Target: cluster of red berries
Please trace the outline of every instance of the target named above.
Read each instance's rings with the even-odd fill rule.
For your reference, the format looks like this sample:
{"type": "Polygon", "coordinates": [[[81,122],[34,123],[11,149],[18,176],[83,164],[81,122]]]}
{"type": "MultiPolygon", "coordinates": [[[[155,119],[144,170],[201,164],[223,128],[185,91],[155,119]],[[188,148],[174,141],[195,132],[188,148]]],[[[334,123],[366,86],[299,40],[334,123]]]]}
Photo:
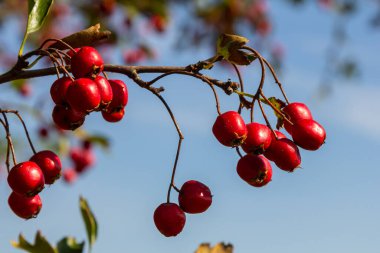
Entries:
{"type": "Polygon", "coordinates": [[[281,108],[284,114],[291,123],[284,121],[284,126],[287,132],[292,136],[292,140],[288,139],[285,135],[276,130],[272,131],[268,126],[255,122],[246,124],[240,114],[234,111],[228,111],[218,116],[213,126],[212,130],[214,135],[221,144],[230,147],[241,147],[247,155],[241,157],[237,165],[237,172],[240,177],[249,184],[256,187],[261,187],[269,183],[272,177],[272,168],[269,160],[275,163],[277,167],[288,172],[292,172],[301,165],[301,157],[298,147],[308,150],[317,150],[324,142],[326,137],[326,133],[323,127],[312,118],[312,114],[305,104],[301,103],[291,103],[281,108]]]}
{"type": "Polygon", "coordinates": [[[210,206],[212,202],[212,197],[210,189],[205,185],[200,182],[193,180],[185,182],[179,191],[178,202],[179,204],[167,202],[168,203],[163,203],[157,207],[154,213],[154,222],[158,230],[164,235],[168,237],[175,236],[180,233],[183,229],[186,221],[186,217],[185,213],[192,214],[196,214],[201,213],[207,210],[210,206]]]}
{"type": "Polygon", "coordinates": [[[40,196],[38,195],[44,188],[45,184],[51,185],[61,176],[61,162],[59,157],[54,152],[47,150],[44,151],[41,151],[35,154],[27,161],[19,163],[10,170],[7,180],[10,187],[13,191],[9,197],[8,202],[11,209],[17,216],[25,219],[29,219],[37,216],[42,207],[42,202],[40,196]]]}
{"type": "Polygon", "coordinates": [[[99,75],[103,70],[104,66],[102,57],[95,48],[87,47],[77,48],[68,52],[68,56],[70,56],[71,67],[71,71],[76,80],[66,76],[58,79],[51,85],[50,93],[53,100],[56,105],[53,110],[52,117],[56,125],[65,130],[74,130],[84,123],[86,115],[94,111],[101,111],[104,119],[109,122],[116,122],[121,120],[124,115],[124,109],[128,101],[128,93],[126,84],[120,80],[108,80],[104,77],[99,75]]]}

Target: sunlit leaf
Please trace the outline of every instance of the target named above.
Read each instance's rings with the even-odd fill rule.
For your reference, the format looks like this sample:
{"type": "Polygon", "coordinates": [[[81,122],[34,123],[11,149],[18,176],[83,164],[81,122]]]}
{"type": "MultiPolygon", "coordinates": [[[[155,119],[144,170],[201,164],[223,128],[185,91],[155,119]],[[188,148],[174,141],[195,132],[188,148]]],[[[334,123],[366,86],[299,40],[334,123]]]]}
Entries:
{"type": "Polygon", "coordinates": [[[91,249],[97,238],[98,229],[97,222],[88,204],[87,200],[82,197],[80,197],[80,208],[83,220],[85,224],[90,249],[91,249]]]}
{"type": "Polygon", "coordinates": [[[211,247],[209,243],[202,243],[195,252],[196,253],[233,253],[233,245],[229,244],[219,243],[217,244],[213,247],[211,247]]]}
{"type": "Polygon", "coordinates": [[[59,253],[81,253],[85,250],[84,249],[85,242],[78,243],[75,238],[71,237],[65,237],[57,243],[57,249],[59,253]]]}
{"type": "Polygon", "coordinates": [[[16,248],[24,250],[30,253],[58,253],[54,247],[50,245],[50,243],[42,236],[40,231],[38,231],[35,238],[34,244],[29,243],[23,236],[21,233],[19,236],[19,240],[18,242],[14,241],[11,242],[12,246],[16,248]]]}
{"type": "MultiPolygon", "coordinates": [[[[286,104],[285,102],[280,99],[273,97],[268,98],[269,101],[268,103],[264,98],[260,99],[262,102],[268,105],[269,105],[269,102],[275,107],[276,108],[280,111],[286,104]]],[[[283,127],[284,118],[277,112],[273,109],[273,111],[276,117],[277,117],[277,121],[276,128],[279,129],[283,127]]]]}

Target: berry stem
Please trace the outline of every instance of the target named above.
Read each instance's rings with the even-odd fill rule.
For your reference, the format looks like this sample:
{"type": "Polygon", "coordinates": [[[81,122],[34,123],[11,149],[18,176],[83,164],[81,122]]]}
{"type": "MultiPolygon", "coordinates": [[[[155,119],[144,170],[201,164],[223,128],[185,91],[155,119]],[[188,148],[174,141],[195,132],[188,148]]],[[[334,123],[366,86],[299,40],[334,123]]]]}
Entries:
{"type": "Polygon", "coordinates": [[[276,138],[277,140],[277,135],[273,129],[268,119],[264,109],[262,105],[262,101],[261,103],[260,99],[256,100],[258,101],[259,107],[266,123],[266,124],[270,129],[276,138]]]}
{"type": "MultiPolygon", "coordinates": [[[[5,112],[1,112],[4,118],[4,121],[1,120],[2,125],[4,126],[6,132],[6,136],[8,144],[8,148],[10,149],[12,156],[14,167],[17,163],[14,148],[13,142],[11,136],[8,119],[5,112]]],[[[8,162],[6,162],[9,167],[9,154],[7,151],[7,158],[8,162]]],[[[9,168],[8,166],[8,170],[9,172],[9,168]]]]}
{"type": "Polygon", "coordinates": [[[240,157],[241,158],[244,156],[242,155],[240,150],[239,147],[236,147],[236,151],[237,153],[240,157]]]}
{"type": "Polygon", "coordinates": [[[263,59],[265,63],[268,67],[269,68],[271,73],[274,78],[276,83],[279,87],[281,91],[282,95],[283,95],[286,102],[288,104],[290,103],[284,90],[281,83],[278,78],[276,73],[275,73],[274,69],[270,63],[265,59],[263,59]]]}
{"type": "MultiPolygon", "coordinates": [[[[240,90],[243,94],[244,92],[244,83],[242,78],[241,73],[239,69],[236,65],[236,64],[231,63],[238,77],[240,86],[240,90]]],[[[240,115],[243,107],[247,102],[243,96],[239,95],[239,101],[240,99],[238,110],[238,112],[240,115]]],[[[233,91],[236,92],[236,91],[237,90],[233,91]]]]}
{"type": "Polygon", "coordinates": [[[70,45],[64,41],[59,39],[50,39],[52,38],[45,40],[41,45],[39,48],[40,49],[42,49],[46,44],[47,43],[51,41],[52,41],[63,44],[65,46],[69,49],[75,52],[74,48],[70,45]]]}

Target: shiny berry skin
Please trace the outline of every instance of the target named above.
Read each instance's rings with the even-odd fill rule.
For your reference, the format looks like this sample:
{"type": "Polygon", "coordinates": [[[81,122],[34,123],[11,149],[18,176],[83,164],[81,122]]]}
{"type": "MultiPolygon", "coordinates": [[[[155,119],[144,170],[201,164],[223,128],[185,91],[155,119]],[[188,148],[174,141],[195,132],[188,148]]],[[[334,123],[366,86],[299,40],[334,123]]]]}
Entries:
{"type": "MultiPolygon", "coordinates": [[[[283,112],[287,115],[289,120],[294,124],[299,120],[306,119],[312,119],[312,115],[310,111],[306,105],[302,103],[296,102],[289,104],[282,109],[283,112]]],[[[284,121],[284,126],[286,130],[289,134],[292,134],[292,125],[285,120],[284,121]]]]}
{"type": "Polygon", "coordinates": [[[108,112],[108,110],[104,111],[102,111],[102,115],[105,120],[109,122],[117,122],[123,119],[125,111],[124,108],[122,108],[120,109],[112,112],[108,112]]]}
{"type": "Polygon", "coordinates": [[[96,83],[92,80],[88,78],[79,78],[74,81],[69,87],[67,91],[67,101],[71,108],[76,111],[83,113],[87,113],[96,110],[100,105],[101,101],[101,97],[100,92],[96,83]]]}
{"type": "Polygon", "coordinates": [[[95,161],[95,157],[91,149],[74,148],[70,150],[70,157],[73,162],[75,166],[74,168],[76,172],[81,173],[85,171],[91,166],[93,165],[95,161]]]}
{"type": "Polygon", "coordinates": [[[289,172],[293,172],[296,168],[300,167],[301,162],[301,158],[299,150],[296,144],[292,141],[286,138],[282,138],[275,142],[273,147],[270,148],[271,156],[273,162],[275,162],[276,166],[285,171],[289,172]]]}
{"type": "Polygon", "coordinates": [[[44,187],[45,182],[43,173],[39,166],[35,163],[30,161],[25,161],[27,162],[22,162],[13,167],[10,171],[7,179],[9,185],[13,191],[20,195],[27,196],[33,196],[39,193],[44,187]]]}
{"type": "Polygon", "coordinates": [[[52,184],[60,177],[61,173],[61,167],[62,169],[60,158],[53,152],[49,150],[45,150],[37,153],[33,155],[30,159],[30,161],[35,162],[41,169],[44,175],[45,183],[46,184],[52,184]]]}
{"type": "Polygon", "coordinates": [[[210,206],[212,202],[212,197],[210,189],[205,185],[200,182],[193,180],[191,180],[184,183],[180,190],[179,195],[178,201],[180,207],[184,212],[193,214],[197,213],[201,213],[207,210],[210,206]]]}
{"type": "Polygon", "coordinates": [[[65,108],[64,106],[56,105],[53,110],[52,115],[53,120],[56,125],[61,129],[66,130],[74,130],[81,126],[84,123],[85,119],[85,115],[86,114],[75,111],[70,108],[65,108]]]}
{"type": "Polygon", "coordinates": [[[12,192],[8,199],[8,203],[11,209],[15,214],[21,218],[28,219],[37,217],[37,216],[40,211],[42,207],[42,203],[41,198],[37,195],[30,197],[23,196],[18,194],[14,192],[12,192]]]}
{"type": "Polygon", "coordinates": [[[273,151],[275,148],[278,140],[281,139],[286,138],[286,136],[282,133],[276,130],[274,130],[277,136],[277,140],[273,133],[271,133],[272,137],[271,145],[265,150],[264,155],[266,158],[272,161],[274,161],[275,157],[274,156],[273,151]]]}
{"type": "Polygon", "coordinates": [[[270,145],[272,138],[272,133],[270,129],[265,125],[257,123],[249,123],[248,125],[247,123],[247,128],[248,132],[247,137],[242,145],[242,149],[247,153],[262,154],[270,145]]]}
{"type": "Polygon", "coordinates": [[[109,105],[110,110],[117,110],[122,108],[126,106],[128,102],[128,90],[126,85],[123,81],[119,80],[109,80],[110,85],[111,85],[113,96],[111,103],[109,105]]]}
{"type": "Polygon", "coordinates": [[[71,57],[71,71],[75,78],[90,77],[94,77],[98,75],[102,70],[103,72],[104,64],[103,60],[99,52],[95,48],[86,46],[81,48],[71,57]]]}
{"type": "Polygon", "coordinates": [[[186,221],[186,217],[183,211],[177,204],[173,203],[164,203],[159,206],[155,210],[153,218],[154,218],[154,222],[157,228],[164,236],[169,237],[178,235],[183,229],[186,221]]]}
{"type": "Polygon", "coordinates": [[[292,130],[292,137],[295,143],[300,147],[304,149],[313,151],[319,149],[324,142],[326,138],[326,133],[324,128],[317,122],[313,120],[309,120],[305,119],[307,120],[302,120],[298,121],[293,125],[292,130]]]}
{"type": "Polygon", "coordinates": [[[248,130],[244,121],[240,114],[234,111],[228,111],[218,116],[213,126],[212,130],[214,135],[218,141],[222,144],[226,146],[233,147],[241,145],[247,137],[248,130]]]}
{"type": "Polygon", "coordinates": [[[63,77],[58,79],[51,85],[50,92],[53,101],[54,101],[55,104],[60,105],[67,105],[66,96],[68,87],[72,84],[73,81],[68,77],[63,77]]]}
{"type": "Polygon", "coordinates": [[[99,92],[101,97],[101,101],[99,109],[101,109],[105,108],[111,103],[113,96],[113,94],[111,86],[107,79],[101,76],[97,76],[94,80],[95,83],[97,84],[99,92]]]}
{"type": "Polygon", "coordinates": [[[63,178],[66,183],[71,184],[75,182],[77,178],[78,174],[77,174],[76,170],[69,168],[71,169],[65,169],[62,174],[63,174],[63,178]]]}
{"type": "Polygon", "coordinates": [[[257,155],[247,154],[241,158],[238,162],[237,167],[237,172],[240,177],[249,184],[256,187],[260,187],[264,186],[270,182],[272,177],[272,170],[271,166],[269,162],[265,157],[261,155],[257,155]]]}

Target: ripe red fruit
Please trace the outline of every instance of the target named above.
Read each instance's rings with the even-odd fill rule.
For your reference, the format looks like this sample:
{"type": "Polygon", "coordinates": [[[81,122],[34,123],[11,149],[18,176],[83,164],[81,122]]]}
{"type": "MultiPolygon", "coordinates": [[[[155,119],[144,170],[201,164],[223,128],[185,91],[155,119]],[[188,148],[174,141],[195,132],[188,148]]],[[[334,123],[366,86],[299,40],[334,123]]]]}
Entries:
{"type": "Polygon", "coordinates": [[[247,153],[262,154],[270,145],[272,138],[272,133],[270,129],[265,125],[257,123],[250,123],[246,125],[247,127],[248,132],[247,137],[242,145],[242,149],[247,153]]]}
{"type": "Polygon", "coordinates": [[[112,89],[110,84],[107,79],[101,76],[97,76],[94,80],[94,81],[97,85],[100,94],[101,100],[101,101],[99,109],[102,109],[107,107],[110,103],[112,101],[113,95],[112,89]]]}
{"type": "Polygon", "coordinates": [[[80,112],[75,111],[70,108],[65,108],[64,106],[56,105],[53,110],[52,115],[53,120],[56,125],[60,128],[66,130],[74,130],[79,127],[84,123],[85,118],[85,114],[80,112]]]}
{"type": "Polygon", "coordinates": [[[33,155],[30,159],[30,161],[35,162],[41,169],[44,175],[45,183],[46,184],[52,184],[60,177],[61,169],[61,162],[59,157],[53,152],[48,150],[44,150],[37,153],[33,155]]]}
{"type": "Polygon", "coordinates": [[[35,163],[30,161],[25,161],[27,162],[22,162],[14,166],[10,171],[7,179],[9,185],[13,191],[21,195],[28,196],[33,196],[39,193],[44,187],[45,182],[43,173],[39,166],[35,163]]]}
{"type": "Polygon", "coordinates": [[[241,145],[247,137],[247,133],[248,133],[246,125],[242,117],[237,112],[233,111],[228,111],[218,116],[213,126],[212,130],[214,135],[220,143],[226,146],[233,147],[241,145]]]}
{"type": "Polygon", "coordinates": [[[265,150],[264,155],[266,158],[272,161],[274,161],[275,157],[273,153],[273,150],[277,149],[276,148],[277,141],[280,139],[286,138],[286,136],[282,133],[276,130],[274,130],[277,136],[277,140],[273,133],[271,133],[272,139],[270,146],[265,150]]]}
{"type": "Polygon", "coordinates": [[[81,48],[72,56],[71,61],[71,69],[72,73],[76,78],[89,77],[95,77],[102,71],[104,67],[104,63],[102,58],[99,53],[95,48],[86,46],[81,48]]]}
{"type": "Polygon", "coordinates": [[[49,134],[49,130],[47,128],[43,127],[41,127],[38,132],[39,136],[42,138],[47,138],[49,134]]]}
{"type": "MultiPolygon", "coordinates": [[[[298,121],[300,120],[307,119],[312,119],[312,115],[310,111],[306,105],[302,103],[296,102],[289,104],[282,109],[283,112],[287,115],[289,120],[294,124],[298,121]]],[[[285,120],[284,122],[284,126],[286,130],[289,134],[292,134],[292,125],[290,124],[285,120]]]]}
{"type": "Polygon", "coordinates": [[[37,195],[30,197],[23,196],[18,194],[14,192],[12,192],[8,199],[8,203],[12,211],[18,216],[25,219],[35,218],[38,214],[40,211],[42,207],[42,203],[41,198],[37,195]]]}
{"type": "Polygon", "coordinates": [[[102,111],[102,115],[105,120],[109,122],[117,122],[121,120],[124,116],[125,111],[124,108],[122,108],[116,111],[108,112],[110,110],[102,111]]]}
{"type": "Polygon", "coordinates": [[[81,173],[85,171],[91,166],[93,165],[95,161],[95,157],[92,151],[92,149],[86,149],[76,148],[72,148],[70,152],[70,157],[72,160],[75,166],[75,170],[76,172],[81,173]]]}
{"type": "Polygon", "coordinates": [[[292,130],[292,137],[295,143],[302,148],[308,150],[315,150],[319,149],[324,142],[326,138],[326,133],[323,127],[317,122],[313,120],[308,119],[298,121],[293,125],[292,130]]]}
{"type": "Polygon", "coordinates": [[[261,187],[267,184],[271,181],[272,175],[272,170],[271,166],[269,162],[265,157],[261,155],[256,155],[248,154],[238,160],[237,168],[237,172],[240,177],[249,184],[256,187],[261,187]]]}
{"type": "Polygon", "coordinates": [[[51,96],[55,104],[60,105],[67,105],[66,96],[68,87],[72,84],[73,81],[68,77],[64,77],[57,79],[52,85],[50,91],[51,96]]]}
{"type": "Polygon", "coordinates": [[[83,113],[87,113],[96,110],[100,106],[101,100],[101,95],[97,84],[93,80],[86,78],[79,78],[74,81],[69,87],[67,91],[67,101],[72,109],[79,112],[83,113]]]}
{"type": "MultiPolygon", "coordinates": [[[[268,151],[273,162],[274,161],[276,165],[276,166],[285,171],[292,172],[301,165],[301,158],[299,150],[296,144],[290,140],[286,138],[282,138],[274,142],[273,144],[268,151]]],[[[269,155],[266,152],[265,155],[269,155]]]]}
{"type": "Polygon", "coordinates": [[[186,217],[185,214],[177,204],[173,203],[164,203],[159,206],[155,210],[153,218],[154,218],[154,222],[157,228],[164,236],[169,237],[178,235],[182,231],[186,221],[186,217]]]}
{"type": "Polygon", "coordinates": [[[193,180],[191,180],[184,183],[180,190],[179,195],[179,205],[184,212],[193,214],[197,213],[201,213],[207,210],[210,206],[212,202],[212,196],[209,188],[205,185],[200,182],[193,180]]]}
{"type": "Polygon", "coordinates": [[[71,169],[65,169],[63,172],[63,178],[66,183],[70,184],[76,181],[78,175],[76,171],[76,170],[69,168],[71,169]]]}
{"type": "Polygon", "coordinates": [[[126,85],[123,81],[119,80],[109,80],[109,84],[111,85],[113,96],[111,103],[109,105],[110,110],[118,110],[126,106],[128,102],[128,90],[126,85]]]}

